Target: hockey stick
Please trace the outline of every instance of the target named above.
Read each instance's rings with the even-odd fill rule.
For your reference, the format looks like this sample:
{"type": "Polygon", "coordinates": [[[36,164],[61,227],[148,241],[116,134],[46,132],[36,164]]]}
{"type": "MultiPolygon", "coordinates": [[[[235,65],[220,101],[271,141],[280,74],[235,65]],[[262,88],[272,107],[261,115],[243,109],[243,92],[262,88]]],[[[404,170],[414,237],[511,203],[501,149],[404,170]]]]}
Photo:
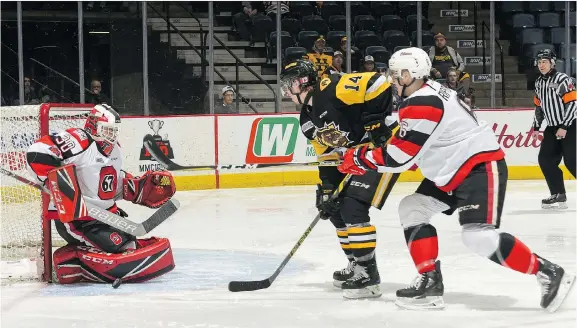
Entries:
{"type": "MultiPolygon", "coordinates": [[[[97,220],[129,234],[137,237],[145,235],[166,220],[179,209],[180,204],[177,199],[172,198],[158,209],[151,216],[141,223],[138,223],[91,204],[89,202],[85,201],[88,214],[93,218],[97,220]]],[[[50,191],[46,187],[25,178],[3,168],[0,168],[0,172],[5,175],[13,178],[46,193],[50,194],[50,191]]]]}
{"type": "MultiPolygon", "coordinates": [[[[263,280],[251,281],[233,281],[229,282],[228,289],[232,292],[252,291],[269,288],[277,277],[305,240],[321,218],[320,212],[310,224],[281,264],[269,278],[263,280]]],[[[332,194],[330,199],[332,200],[336,199],[348,184],[352,176],[353,175],[347,174],[339,186],[339,188],[332,194]]]]}
{"type": "MultiPolygon", "coordinates": [[[[213,170],[221,168],[223,166],[232,166],[230,165],[221,165],[217,166],[213,165],[197,166],[183,166],[173,162],[165,155],[157,144],[153,136],[147,133],[143,140],[143,144],[154,158],[166,169],[169,171],[174,171],[185,170],[189,171],[206,170],[213,170]]],[[[342,163],[339,161],[318,161],[316,162],[286,163],[264,164],[255,164],[249,166],[252,168],[284,167],[291,166],[337,166],[342,163]]]]}

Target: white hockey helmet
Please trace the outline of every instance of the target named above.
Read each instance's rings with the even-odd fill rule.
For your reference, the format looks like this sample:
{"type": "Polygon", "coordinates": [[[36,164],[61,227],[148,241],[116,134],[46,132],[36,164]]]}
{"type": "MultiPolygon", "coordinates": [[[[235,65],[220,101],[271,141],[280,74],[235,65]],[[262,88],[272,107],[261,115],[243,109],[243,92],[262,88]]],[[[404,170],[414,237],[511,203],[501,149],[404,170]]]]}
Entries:
{"type": "Polygon", "coordinates": [[[423,79],[429,77],[432,66],[432,64],[428,54],[422,49],[415,47],[406,48],[396,51],[389,60],[389,68],[393,76],[400,77],[403,70],[407,70],[413,79],[423,79]]]}
{"type": "Polygon", "coordinates": [[[88,116],[85,125],[85,129],[100,146],[103,151],[106,155],[110,155],[117,141],[120,134],[120,125],[121,121],[120,116],[111,106],[104,104],[95,105],[88,116]]]}

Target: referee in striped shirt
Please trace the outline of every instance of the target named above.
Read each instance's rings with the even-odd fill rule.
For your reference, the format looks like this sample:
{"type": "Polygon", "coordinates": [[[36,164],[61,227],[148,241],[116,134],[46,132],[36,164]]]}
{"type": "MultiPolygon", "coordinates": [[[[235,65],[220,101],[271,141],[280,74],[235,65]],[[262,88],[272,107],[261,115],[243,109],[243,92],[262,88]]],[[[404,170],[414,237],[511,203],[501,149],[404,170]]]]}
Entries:
{"type": "Polygon", "coordinates": [[[556,70],[555,66],[556,54],[547,48],[538,52],[535,63],[541,74],[535,82],[535,90],[534,103],[536,107],[533,128],[533,138],[537,137],[543,120],[546,120],[547,126],[544,131],[538,158],[539,165],[545,177],[551,196],[542,200],[542,208],[549,208],[553,207],[566,208],[566,199],[562,170],[558,167],[562,159],[570,173],[575,177],[576,165],[576,94],[574,82],[569,76],[556,70]]]}

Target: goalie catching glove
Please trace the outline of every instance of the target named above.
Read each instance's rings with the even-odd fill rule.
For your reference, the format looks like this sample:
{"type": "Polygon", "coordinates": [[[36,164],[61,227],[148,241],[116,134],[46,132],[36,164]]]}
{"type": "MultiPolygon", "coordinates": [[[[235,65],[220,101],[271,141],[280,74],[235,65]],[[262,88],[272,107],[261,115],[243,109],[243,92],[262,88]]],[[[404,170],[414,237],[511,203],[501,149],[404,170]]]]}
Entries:
{"type": "Polygon", "coordinates": [[[157,208],[161,206],[171,198],[175,194],[176,190],[174,180],[171,174],[166,171],[149,171],[140,177],[134,177],[127,172],[123,182],[123,199],[138,204],[146,206],[150,208],[157,208]]]}

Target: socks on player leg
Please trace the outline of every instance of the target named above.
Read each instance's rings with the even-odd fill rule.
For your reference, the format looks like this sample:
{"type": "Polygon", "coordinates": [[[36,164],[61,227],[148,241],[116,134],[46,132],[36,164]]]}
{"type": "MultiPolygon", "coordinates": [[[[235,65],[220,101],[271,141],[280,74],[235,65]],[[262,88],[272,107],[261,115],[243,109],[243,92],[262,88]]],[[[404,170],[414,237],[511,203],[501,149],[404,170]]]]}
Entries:
{"type": "Polygon", "coordinates": [[[490,260],[496,263],[519,272],[529,274],[536,274],[540,268],[540,263],[537,259],[536,255],[530,251],[530,249],[522,242],[513,236],[507,233],[500,233],[500,237],[499,246],[496,252],[490,256],[490,260]]]}
{"type": "Polygon", "coordinates": [[[354,259],[353,254],[351,250],[349,241],[348,236],[348,231],[346,227],[344,228],[337,228],[336,231],[341,247],[343,251],[349,260],[349,261],[354,259]]]}
{"type": "Polygon", "coordinates": [[[420,225],[411,227],[404,230],[405,238],[412,258],[417,269],[420,274],[431,271],[435,269],[435,262],[438,256],[438,244],[437,233],[435,227],[429,224],[420,225]]]}
{"type": "Polygon", "coordinates": [[[347,230],[348,236],[348,240],[350,249],[354,257],[357,262],[362,262],[371,260],[374,256],[374,252],[376,245],[376,227],[367,223],[360,225],[353,225],[349,226],[347,230]]]}

